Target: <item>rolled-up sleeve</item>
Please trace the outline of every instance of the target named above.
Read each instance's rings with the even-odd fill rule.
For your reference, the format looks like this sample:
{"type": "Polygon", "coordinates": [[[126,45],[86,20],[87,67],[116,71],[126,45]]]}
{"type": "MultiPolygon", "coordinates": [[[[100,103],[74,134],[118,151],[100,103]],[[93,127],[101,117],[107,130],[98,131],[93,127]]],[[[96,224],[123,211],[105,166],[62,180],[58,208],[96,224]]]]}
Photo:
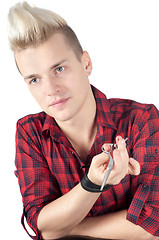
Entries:
{"type": "Polygon", "coordinates": [[[132,153],[133,158],[137,160],[140,164],[141,168],[141,174],[137,177],[132,176],[132,182],[131,186],[132,192],[132,199],[131,203],[127,212],[127,219],[135,224],[140,226],[148,232],[155,236],[159,236],[159,114],[157,109],[151,104],[150,107],[140,118],[138,122],[132,132],[134,138],[133,155],[132,153]]]}
{"type": "Polygon", "coordinates": [[[40,233],[37,228],[37,221],[38,215],[41,209],[47,204],[55,199],[59,197],[59,188],[56,180],[53,175],[50,171],[45,158],[42,153],[42,147],[40,142],[39,137],[33,129],[29,125],[24,126],[17,122],[16,141],[16,157],[15,159],[16,169],[15,173],[18,178],[20,189],[22,196],[24,208],[22,218],[22,223],[25,229],[24,222],[24,216],[25,216],[28,224],[35,233],[35,237],[30,235],[33,239],[41,239],[40,233]]]}

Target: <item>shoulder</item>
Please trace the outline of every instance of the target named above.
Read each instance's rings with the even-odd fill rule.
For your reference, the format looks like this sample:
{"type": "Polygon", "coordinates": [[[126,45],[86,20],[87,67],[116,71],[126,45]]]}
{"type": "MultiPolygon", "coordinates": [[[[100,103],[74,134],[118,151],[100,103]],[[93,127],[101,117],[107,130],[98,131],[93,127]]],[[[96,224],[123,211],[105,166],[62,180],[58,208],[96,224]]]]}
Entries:
{"type": "Polygon", "coordinates": [[[32,114],[25,116],[24,117],[19,119],[17,122],[17,131],[20,127],[21,128],[28,132],[32,132],[32,134],[37,132],[40,133],[41,133],[44,123],[46,119],[47,115],[45,112],[39,112],[41,113],[32,114]]]}
{"type": "Polygon", "coordinates": [[[108,100],[110,104],[110,109],[112,113],[115,113],[121,115],[125,114],[130,115],[143,115],[149,118],[153,116],[157,118],[159,117],[159,112],[157,108],[152,104],[147,104],[136,102],[137,101],[127,99],[111,98],[112,99],[108,99],[108,100]]]}
{"type": "Polygon", "coordinates": [[[31,114],[27,115],[21,118],[17,121],[17,123],[24,126],[25,125],[31,123],[39,123],[43,124],[46,118],[46,113],[44,112],[39,112],[41,113],[31,114]]]}
{"type": "Polygon", "coordinates": [[[140,132],[144,127],[148,125],[148,128],[152,130],[152,125],[155,129],[159,128],[159,112],[157,108],[152,104],[146,104],[127,99],[108,99],[108,100],[110,104],[110,112],[114,122],[116,124],[117,128],[121,127],[124,131],[129,129],[132,133],[133,131],[137,132],[140,132]]]}

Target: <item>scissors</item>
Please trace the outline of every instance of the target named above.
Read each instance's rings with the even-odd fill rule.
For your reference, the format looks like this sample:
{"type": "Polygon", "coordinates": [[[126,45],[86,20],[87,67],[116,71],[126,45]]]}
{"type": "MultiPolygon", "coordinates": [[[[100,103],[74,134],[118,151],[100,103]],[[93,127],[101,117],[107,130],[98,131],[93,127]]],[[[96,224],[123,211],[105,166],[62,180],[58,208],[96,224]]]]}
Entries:
{"type": "MultiPolygon", "coordinates": [[[[113,163],[114,161],[111,155],[111,152],[118,147],[117,146],[117,145],[112,143],[108,143],[109,147],[110,145],[110,149],[107,153],[107,150],[106,152],[103,146],[101,148],[102,152],[103,152],[109,155],[110,159],[105,173],[103,181],[101,186],[100,191],[102,191],[108,178],[113,167],[113,163]]],[[[127,138],[123,140],[125,140],[125,142],[129,139],[127,138]]]]}

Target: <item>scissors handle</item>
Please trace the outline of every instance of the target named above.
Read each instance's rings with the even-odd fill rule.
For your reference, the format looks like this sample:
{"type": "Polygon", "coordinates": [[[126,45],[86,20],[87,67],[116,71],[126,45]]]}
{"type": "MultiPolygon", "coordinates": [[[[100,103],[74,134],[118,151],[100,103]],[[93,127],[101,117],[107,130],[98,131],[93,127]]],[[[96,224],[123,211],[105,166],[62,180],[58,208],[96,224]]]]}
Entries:
{"type": "MultiPolygon", "coordinates": [[[[117,144],[115,143],[116,144],[111,144],[111,151],[112,151],[117,148],[117,144]]],[[[127,142],[128,138],[126,138],[124,139],[125,143],[127,142]]],[[[109,143],[109,145],[110,145],[110,144],[109,143]]]]}

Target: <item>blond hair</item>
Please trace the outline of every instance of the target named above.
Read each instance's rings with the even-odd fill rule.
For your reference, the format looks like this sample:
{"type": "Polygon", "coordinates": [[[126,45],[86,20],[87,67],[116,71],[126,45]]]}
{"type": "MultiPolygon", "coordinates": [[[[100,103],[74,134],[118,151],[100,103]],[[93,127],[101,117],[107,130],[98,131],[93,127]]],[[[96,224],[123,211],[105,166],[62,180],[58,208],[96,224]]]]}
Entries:
{"type": "Polygon", "coordinates": [[[45,41],[55,33],[60,33],[64,35],[65,39],[69,45],[73,48],[77,56],[79,57],[83,51],[81,46],[73,30],[68,26],[66,21],[62,17],[55,13],[49,10],[44,9],[29,5],[27,2],[20,2],[10,8],[8,15],[8,36],[10,48],[15,52],[23,50],[29,47],[35,47],[41,43],[45,41]]]}

